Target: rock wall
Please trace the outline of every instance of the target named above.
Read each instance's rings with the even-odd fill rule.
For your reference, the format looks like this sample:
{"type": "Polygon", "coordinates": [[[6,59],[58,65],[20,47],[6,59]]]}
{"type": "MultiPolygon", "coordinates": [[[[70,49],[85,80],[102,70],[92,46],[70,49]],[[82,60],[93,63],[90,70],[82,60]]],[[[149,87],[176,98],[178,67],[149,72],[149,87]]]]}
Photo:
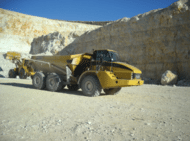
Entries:
{"type": "Polygon", "coordinates": [[[68,36],[73,33],[79,36],[88,31],[94,30],[95,29],[101,27],[101,26],[92,25],[86,24],[69,22],[65,21],[60,21],[54,20],[38,17],[27,15],[7,10],[1,9],[0,7],[0,52],[15,51],[24,52],[29,53],[30,49],[31,43],[33,40],[33,38],[36,38],[40,36],[49,34],[57,31],[60,32],[65,39],[65,45],[67,45],[71,42],[68,40],[68,36]]]}
{"type": "Polygon", "coordinates": [[[59,52],[57,51],[59,51],[65,47],[64,42],[65,44],[65,38],[58,32],[53,32],[55,33],[51,33],[45,36],[41,36],[37,38],[34,38],[32,44],[31,42],[31,47],[30,54],[42,54],[40,53],[49,54],[55,54],[59,52]]]}
{"type": "Polygon", "coordinates": [[[31,49],[29,53],[32,54],[43,54],[41,53],[45,54],[54,55],[56,54],[63,49],[64,49],[64,47],[71,43],[77,38],[80,36],[76,32],[72,32],[68,35],[66,37],[62,35],[62,34],[58,32],[53,32],[55,33],[50,33],[47,35],[43,35],[37,38],[34,38],[31,44],[31,49]]]}
{"type": "Polygon", "coordinates": [[[68,53],[66,52],[75,53],[92,52],[92,49],[100,49],[107,48],[115,50],[119,52],[122,61],[127,62],[141,69],[144,77],[147,77],[153,79],[160,79],[162,74],[167,70],[173,71],[177,73],[180,79],[184,78],[190,78],[190,12],[189,10],[190,6],[190,0],[181,0],[172,4],[168,7],[164,9],[153,10],[144,14],[140,14],[136,16],[129,19],[128,18],[124,18],[115,22],[113,22],[107,25],[90,32],[88,32],[81,36],[79,38],[59,52],[59,54],[63,55],[68,53]]]}

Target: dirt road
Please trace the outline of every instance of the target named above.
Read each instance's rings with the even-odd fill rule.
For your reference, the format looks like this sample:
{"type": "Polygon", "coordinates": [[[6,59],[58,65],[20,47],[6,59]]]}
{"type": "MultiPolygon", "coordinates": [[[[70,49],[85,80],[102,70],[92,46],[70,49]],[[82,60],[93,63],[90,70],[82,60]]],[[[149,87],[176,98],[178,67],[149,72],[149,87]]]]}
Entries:
{"type": "Polygon", "coordinates": [[[92,141],[104,141],[108,140],[119,141],[129,140],[168,141],[175,141],[179,140],[188,141],[190,140],[190,87],[175,87],[169,86],[147,85],[136,87],[123,88],[119,94],[115,96],[109,95],[102,95],[98,97],[89,97],[83,96],[81,90],[74,92],[69,91],[65,89],[60,92],[50,92],[46,90],[37,90],[33,88],[31,80],[10,79],[0,78],[0,141],[46,141],[83,141],[87,140],[92,141]]]}

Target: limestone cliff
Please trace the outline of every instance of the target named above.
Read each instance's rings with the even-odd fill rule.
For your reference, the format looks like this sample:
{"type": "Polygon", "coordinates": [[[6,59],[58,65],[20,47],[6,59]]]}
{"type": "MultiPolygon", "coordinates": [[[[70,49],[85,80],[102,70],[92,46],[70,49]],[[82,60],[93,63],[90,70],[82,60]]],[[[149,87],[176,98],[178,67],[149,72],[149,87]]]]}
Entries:
{"type": "Polygon", "coordinates": [[[34,38],[31,44],[31,47],[30,54],[42,54],[40,53],[49,54],[55,54],[65,47],[65,39],[59,32],[55,32],[53,33],[49,33],[48,35],[44,36],[43,35],[37,38],[34,38]]]}
{"type": "Polygon", "coordinates": [[[190,6],[190,0],[181,0],[172,4],[168,7],[163,9],[153,10],[144,14],[140,14],[136,16],[129,19],[128,18],[124,18],[115,22],[113,22],[107,25],[90,32],[86,33],[62,50],[59,54],[66,54],[66,50],[72,53],[92,52],[92,49],[101,49],[106,48],[113,49],[119,52],[122,61],[127,62],[134,65],[142,70],[144,76],[155,79],[160,79],[162,74],[167,70],[171,70],[177,72],[181,79],[183,77],[190,78],[190,12],[189,10],[190,6]]]}
{"type": "Polygon", "coordinates": [[[70,42],[70,40],[68,40],[68,36],[73,33],[79,36],[88,31],[101,27],[102,26],[91,25],[87,24],[77,23],[62,21],[48,19],[34,16],[27,15],[7,10],[1,9],[0,7],[0,52],[14,51],[25,52],[29,53],[31,45],[31,43],[33,40],[33,38],[36,38],[40,36],[49,34],[57,31],[60,32],[65,39],[64,41],[64,45],[68,45],[70,42]]]}

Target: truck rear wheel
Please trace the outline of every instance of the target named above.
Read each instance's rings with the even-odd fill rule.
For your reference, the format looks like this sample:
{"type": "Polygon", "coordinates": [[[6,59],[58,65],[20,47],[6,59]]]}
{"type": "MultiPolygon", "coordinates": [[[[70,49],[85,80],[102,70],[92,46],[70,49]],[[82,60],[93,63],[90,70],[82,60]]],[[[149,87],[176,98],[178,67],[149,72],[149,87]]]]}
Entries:
{"type": "Polygon", "coordinates": [[[81,83],[81,87],[84,95],[93,97],[98,96],[99,96],[101,92],[101,88],[102,89],[98,79],[97,78],[97,77],[89,75],[90,76],[86,76],[85,79],[84,77],[81,83]]]}
{"type": "Polygon", "coordinates": [[[51,91],[60,91],[63,87],[63,82],[61,78],[58,74],[54,73],[50,73],[47,77],[46,82],[46,88],[51,91]]]}
{"type": "Polygon", "coordinates": [[[104,92],[107,94],[113,95],[117,95],[121,89],[122,88],[112,88],[108,89],[104,89],[104,92]]]}
{"type": "Polygon", "coordinates": [[[72,85],[67,85],[68,89],[71,91],[77,91],[79,88],[80,87],[76,84],[72,85]]]}
{"type": "Polygon", "coordinates": [[[19,72],[19,78],[22,79],[26,79],[27,77],[25,70],[22,68],[21,69],[19,72]]]}
{"type": "Polygon", "coordinates": [[[16,76],[17,76],[15,71],[13,70],[15,69],[10,69],[8,74],[9,76],[9,78],[16,78],[16,76]]]}
{"type": "Polygon", "coordinates": [[[46,77],[45,77],[44,73],[40,72],[36,72],[34,76],[33,77],[32,82],[34,87],[38,89],[44,89],[45,87],[45,81],[46,77]]]}

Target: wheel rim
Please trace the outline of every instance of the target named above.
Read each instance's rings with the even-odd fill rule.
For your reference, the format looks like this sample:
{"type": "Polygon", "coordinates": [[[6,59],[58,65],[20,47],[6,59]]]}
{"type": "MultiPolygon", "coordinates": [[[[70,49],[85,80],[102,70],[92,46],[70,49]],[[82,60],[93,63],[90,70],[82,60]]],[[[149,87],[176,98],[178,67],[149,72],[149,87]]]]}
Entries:
{"type": "Polygon", "coordinates": [[[50,86],[54,86],[55,84],[55,83],[54,79],[50,79],[49,82],[50,80],[50,86]]]}
{"type": "Polygon", "coordinates": [[[93,83],[91,81],[87,81],[85,84],[85,87],[86,91],[90,91],[89,92],[93,90],[93,83]]]}
{"type": "Polygon", "coordinates": [[[23,76],[23,72],[20,72],[20,76],[22,77],[23,76]]]}
{"type": "Polygon", "coordinates": [[[39,77],[35,77],[35,82],[38,86],[40,82],[40,78],[39,77]]]}

